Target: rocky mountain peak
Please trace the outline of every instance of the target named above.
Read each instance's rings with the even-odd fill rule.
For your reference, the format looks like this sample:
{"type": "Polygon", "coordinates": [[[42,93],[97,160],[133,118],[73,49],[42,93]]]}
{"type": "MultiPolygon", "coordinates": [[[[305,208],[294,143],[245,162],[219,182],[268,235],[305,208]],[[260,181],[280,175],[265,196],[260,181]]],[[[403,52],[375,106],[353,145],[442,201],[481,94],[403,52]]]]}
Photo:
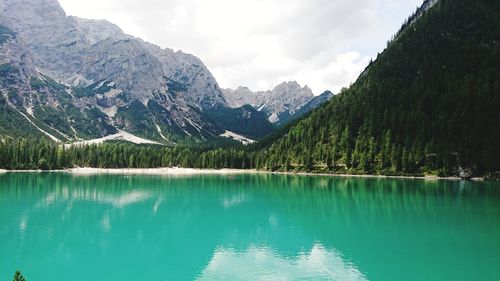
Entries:
{"type": "Polygon", "coordinates": [[[224,89],[223,92],[225,98],[230,106],[234,107],[238,107],[246,104],[250,105],[258,110],[266,113],[271,123],[281,123],[309,101],[314,98],[314,94],[308,86],[303,87],[296,81],[287,81],[279,84],[269,91],[262,91],[252,92],[249,88],[240,86],[236,90],[228,89],[224,89]]]}
{"type": "Polygon", "coordinates": [[[301,88],[301,87],[299,83],[295,81],[286,81],[277,85],[273,90],[282,89],[291,89],[296,88],[294,89],[301,88]]]}
{"type": "Polygon", "coordinates": [[[35,1],[31,0],[0,0],[0,7],[2,11],[2,18],[7,20],[6,24],[10,26],[13,24],[25,28],[43,23],[45,25],[54,23],[66,17],[66,14],[57,0],[39,0],[35,1]]]}
{"type": "Polygon", "coordinates": [[[69,18],[77,23],[83,33],[89,42],[89,43],[93,45],[100,41],[108,39],[112,39],[114,41],[126,39],[133,37],[125,35],[121,29],[117,26],[106,20],[96,20],[86,19],[70,16],[69,18]]]}
{"type": "Polygon", "coordinates": [[[307,86],[301,87],[299,83],[295,81],[290,81],[288,82],[284,82],[276,86],[271,92],[274,95],[279,95],[286,99],[305,98],[312,98],[314,95],[311,89],[307,86]]]}

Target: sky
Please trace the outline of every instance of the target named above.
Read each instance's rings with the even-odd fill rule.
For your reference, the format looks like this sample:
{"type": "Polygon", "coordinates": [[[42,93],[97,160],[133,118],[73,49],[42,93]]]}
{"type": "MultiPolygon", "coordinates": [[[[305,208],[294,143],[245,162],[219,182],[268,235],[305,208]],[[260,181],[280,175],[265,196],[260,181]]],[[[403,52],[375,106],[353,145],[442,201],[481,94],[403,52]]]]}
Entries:
{"type": "Polygon", "coordinates": [[[336,93],[354,81],[372,58],[384,49],[387,42],[411,13],[421,4],[423,0],[84,0],[59,0],[68,15],[94,19],[105,19],[117,25],[126,33],[163,47],[194,54],[201,59],[212,73],[222,88],[235,88],[239,86],[246,86],[253,90],[269,90],[281,82],[294,80],[311,88],[316,95],[328,90],[336,93]]]}

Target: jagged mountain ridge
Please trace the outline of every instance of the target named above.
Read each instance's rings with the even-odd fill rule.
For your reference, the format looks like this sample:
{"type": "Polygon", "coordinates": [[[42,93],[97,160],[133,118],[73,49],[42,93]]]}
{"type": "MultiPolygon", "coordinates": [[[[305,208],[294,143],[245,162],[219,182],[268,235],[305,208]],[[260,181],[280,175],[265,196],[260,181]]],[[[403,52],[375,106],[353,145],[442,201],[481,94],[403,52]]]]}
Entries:
{"type": "Polygon", "coordinates": [[[36,65],[46,74],[65,84],[76,86],[80,85],[87,86],[95,82],[106,80],[113,80],[119,88],[139,98],[151,98],[154,90],[161,92],[168,89],[168,81],[159,78],[164,76],[180,83],[187,85],[184,98],[202,108],[210,107],[224,102],[216,81],[200,60],[194,56],[179,51],[175,52],[170,49],[163,49],[123,33],[118,27],[106,21],[81,19],[71,16],[67,17],[57,1],[53,0],[34,1],[30,0],[1,0],[5,3],[2,20],[25,40],[32,53],[36,55],[35,60],[36,65]],[[198,82],[212,87],[196,88],[198,82]],[[150,75],[139,75],[147,70],[150,75]],[[211,103],[202,104],[207,98],[211,103]]]}
{"type": "MultiPolygon", "coordinates": [[[[18,47],[30,60],[29,66],[16,64],[10,43],[2,44],[2,64],[12,68],[14,72],[30,74],[19,80],[3,81],[2,93],[7,105],[48,125],[45,120],[39,120],[40,112],[55,116],[60,112],[63,117],[55,123],[60,127],[59,140],[74,141],[82,138],[101,137],[121,129],[156,140],[203,139],[216,138],[227,130],[225,120],[214,120],[213,111],[224,108],[227,114],[241,114],[240,110],[229,108],[214,77],[197,57],[178,51],[164,49],[123,33],[117,26],[103,20],[90,20],[67,16],[56,0],[0,0],[0,24],[15,33],[15,37],[6,40],[21,42],[18,47]],[[65,102],[59,102],[60,96],[52,95],[52,100],[32,98],[47,80],[59,90],[50,92],[58,92],[66,98],[65,102]],[[78,128],[75,115],[83,115],[107,128],[103,130],[93,130],[89,128],[83,131],[78,128]],[[31,86],[31,79],[38,83],[38,88],[31,86]],[[8,96],[8,91],[16,88],[17,92],[8,96]]],[[[245,116],[248,124],[259,123],[263,129],[253,132],[253,136],[262,137],[274,128],[254,110],[245,116]]],[[[249,128],[235,128],[231,125],[232,129],[243,134],[249,128]]],[[[243,116],[231,116],[238,119],[243,116]]]]}
{"type": "Polygon", "coordinates": [[[293,120],[297,119],[327,101],[333,96],[330,92],[326,92],[319,96],[315,96],[308,86],[301,87],[296,81],[284,82],[276,86],[273,90],[252,92],[248,87],[239,87],[236,89],[222,89],[223,96],[231,107],[240,107],[246,104],[250,105],[259,111],[265,112],[270,122],[278,126],[284,125],[293,120]]]}

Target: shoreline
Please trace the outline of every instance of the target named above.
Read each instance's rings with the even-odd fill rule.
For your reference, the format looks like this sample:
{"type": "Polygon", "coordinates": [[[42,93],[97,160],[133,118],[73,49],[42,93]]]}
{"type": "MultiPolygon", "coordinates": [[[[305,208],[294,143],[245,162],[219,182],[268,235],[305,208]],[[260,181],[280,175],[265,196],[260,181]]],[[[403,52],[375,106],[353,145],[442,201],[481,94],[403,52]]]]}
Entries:
{"type": "MultiPolygon", "coordinates": [[[[390,179],[403,179],[426,180],[450,180],[457,181],[462,179],[458,177],[418,176],[398,176],[380,175],[358,174],[337,174],[319,173],[297,172],[276,172],[264,171],[253,169],[207,169],[185,168],[174,167],[162,168],[100,168],[81,167],[77,168],[73,168],[60,170],[10,170],[0,169],[0,174],[7,173],[69,173],[75,175],[94,175],[101,174],[124,175],[161,175],[178,176],[201,175],[225,175],[248,174],[264,174],[287,175],[310,176],[338,177],[367,178],[390,179]]],[[[472,181],[485,181],[484,177],[475,177],[475,178],[468,179],[472,181]]]]}
{"type": "MultiPolygon", "coordinates": [[[[365,178],[389,179],[403,179],[426,180],[451,180],[456,181],[463,180],[459,177],[449,177],[427,176],[399,176],[381,175],[359,174],[337,174],[319,173],[297,172],[270,172],[268,173],[277,174],[291,175],[312,176],[318,176],[341,177],[365,178]]],[[[475,181],[482,181],[485,179],[482,177],[470,178],[470,180],[475,181]]]]}
{"type": "Polygon", "coordinates": [[[101,168],[79,167],[78,168],[74,168],[58,170],[10,170],[0,169],[0,174],[3,173],[67,173],[75,175],[113,174],[114,175],[196,175],[219,174],[225,174],[229,175],[234,174],[246,174],[261,173],[261,171],[245,169],[206,169],[184,168],[173,167],[163,168],[101,168]]]}
{"type": "Polygon", "coordinates": [[[130,175],[173,175],[177,176],[182,175],[207,175],[211,174],[228,175],[241,174],[258,173],[257,170],[229,169],[206,169],[184,168],[175,167],[161,168],[90,168],[86,167],[84,168],[76,168],[61,170],[62,172],[66,172],[77,175],[100,174],[130,175]]]}

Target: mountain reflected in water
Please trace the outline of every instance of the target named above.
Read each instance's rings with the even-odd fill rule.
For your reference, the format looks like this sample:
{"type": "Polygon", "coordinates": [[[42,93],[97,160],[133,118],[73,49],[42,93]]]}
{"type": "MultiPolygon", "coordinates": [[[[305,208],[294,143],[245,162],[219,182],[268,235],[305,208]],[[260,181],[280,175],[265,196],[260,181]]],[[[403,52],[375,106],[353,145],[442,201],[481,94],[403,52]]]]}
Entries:
{"type": "Polygon", "coordinates": [[[8,280],[17,268],[34,280],[120,280],[142,280],[146,278],[165,280],[497,280],[500,276],[500,186],[494,183],[384,179],[344,178],[261,174],[255,175],[240,175],[233,178],[212,175],[183,177],[95,175],[91,176],[76,176],[60,173],[43,173],[23,174],[9,173],[0,176],[0,279],[8,280]]]}

